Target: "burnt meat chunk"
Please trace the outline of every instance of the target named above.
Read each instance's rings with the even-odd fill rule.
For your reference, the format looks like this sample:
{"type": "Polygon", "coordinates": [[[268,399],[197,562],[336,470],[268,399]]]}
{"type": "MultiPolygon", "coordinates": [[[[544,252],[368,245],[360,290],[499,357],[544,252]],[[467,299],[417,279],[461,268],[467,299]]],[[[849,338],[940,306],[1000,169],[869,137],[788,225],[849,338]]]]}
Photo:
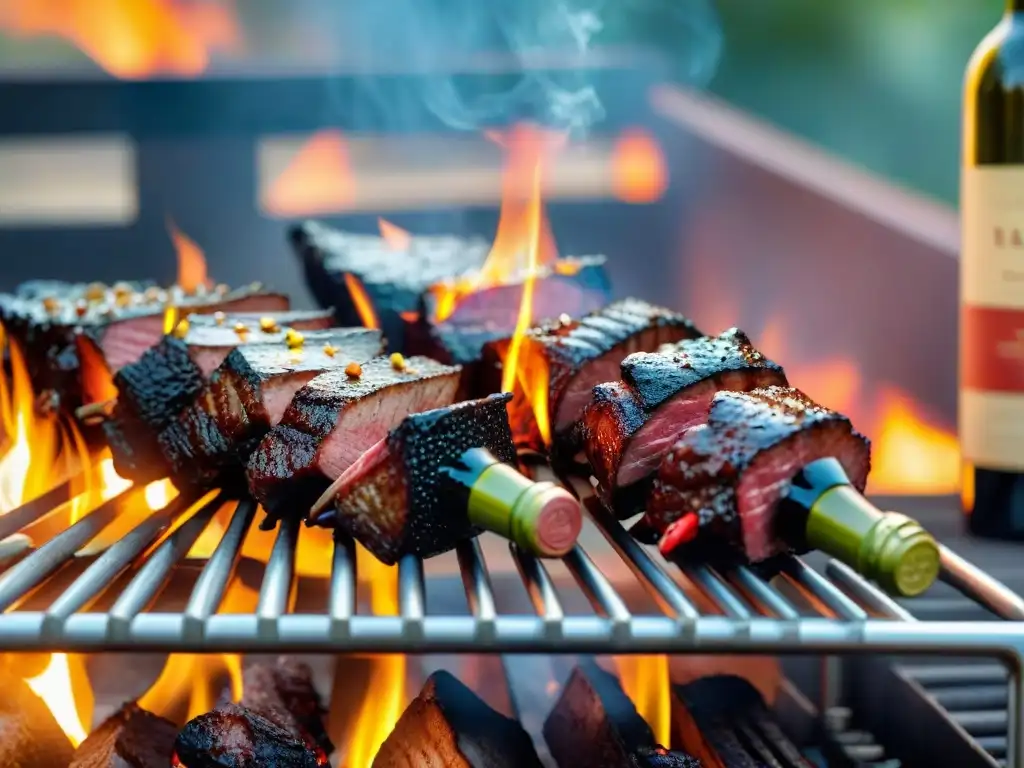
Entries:
{"type": "Polygon", "coordinates": [[[640,510],[650,489],[650,481],[665,454],[687,428],[706,422],[712,397],[720,390],[746,391],[767,386],[788,384],[783,370],[756,350],[743,332],[733,328],[716,337],[705,336],[664,346],[654,352],[641,352],[626,357],[621,364],[621,380],[601,384],[593,389],[592,399],[585,409],[581,429],[585,450],[604,502],[621,517],[628,517],[640,510]]]}
{"type": "Polygon", "coordinates": [[[318,768],[328,765],[327,755],[313,744],[307,744],[267,718],[245,707],[232,704],[225,704],[188,722],[177,737],[174,746],[174,760],[171,765],[184,768],[318,768]]]}
{"type": "Polygon", "coordinates": [[[74,751],[72,745],[47,706],[32,690],[24,680],[5,671],[0,671],[0,684],[4,692],[0,699],[0,765],[21,768],[50,768],[69,765],[74,751]]]}
{"type": "MultiPolygon", "coordinates": [[[[578,422],[595,386],[619,377],[619,364],[627,356],[636,352],[654,350],[663,344],[701,335],[691,321],[679,314],[637,299],[624,299],[575,320],[566,316],[556,321],[542,323],[528,331],[520,346],[517,377],[509,410],[517,444],[537,450],[547,450],[547,436],[552,440],[551,449],[556,458],[572,456],[579,448],[578,422]],[[534,404],[540,409],[540,415],[535,415],[534,404]]],[[[498,379],[512,342],[507,339],[487,345],[485,360],[498,379]]]]}
{"type": "Polygon", "coordinates": [[[272,663],[260,663],[247,667],[243,675],[243,693],[240,704],[270,720],[304,743],[312,742],[327,755],[333,753],[334,747],[326,731],[324,720],[325,710],[312,681],[312,672],[308,665],[296,659],[283,656],[272,663]]]}
{"type": "Polygon", "coordinates": [[[250,491],[267,512],[267,525],[286,515],[304,515],[331,483],[409,414],[440,407],[453,403],[459,385],[460,369],[420,357],[407,358],[398,368],[389,357],[380,357],[363,364],[359,376],[351,376],[343,370],[329,372],[314,379],[297,392],[277,426],[264,438],[249,459],[248,478],[250,491]]]}
{"type": "Polygon", "coordinates": [[[373,768],[421,768],[425,766],[444,766],[448,768],[540,768],[541,764],[528,735],[517,721],[506,717],[491,708],[468,688],[447,672],[439,671],[431,675],[419,694],[404,711],[392,732],[381,746],[372,764],[373,768]]]}
{"type": "Polygon", "coordinates": [[[170,762],[178,729],[174,723],[140,708],[137,704],[131,702],[124,705],[115,713],[109,717],[80,744],[68,768],[166,768],[170,762]]]}
{"type": "Polygon", "coordinates": [[[502,462],[511,463],[516,457],[506,410],[509,395],[494,395],[484,399],[465,402],[408,416],[382,440],[368,450],[342,473],[335,483],[331,508],[316,521],[323,525],[332,525],[348,533],[385,564],[393,564],[406,553],[429,557],[452,549],[461,541],[479,533],[463,512],[468,502],[465,488],[459,484],[446,482],[445,468],[458,467],[462,453],[472,448],[484,447],[502,462]]]}
{"type": "Polygon", "coordinates": [[[707,423],[688,429],[661,462],[644,522],[660,534],[684,515],[696,514],[699,528],[691,546],[704,551],[723,545],[754,563],[788,551],[792,545],[782,533],[786,520],[776,519],[777,502],[784,496],[795,473],[814,460],[831,457],[838,459],[854,487],[863,492],[871,465],[869,440],[854,430],[848,417],[819,405],[797,389],[776,386],[745,392],[718,392],[712,400],[707,423]]]}
{"type": "Polygon", "coordinates": [[[811,764],[783,732],[766,706],[758,691],[745,679],[730,675],[717,675],[699,679],[683,686],[674,686],[672,690],[672,745],[694,754],[705,768],[811,768],[811,764]]]}
{"type": "Polygon", "coordinates": [[[159,435],[159,444],[175,478],[187,484],[206,485],[227,474],[243,469],[250,454],[266,433],[280,421],[294,394],[324,371],[338,371],[342,376],[347,365],[368,361],[381,351],[382,339],[379,330],[356,328],[306,333],[301,347],[291,349],[285,344],[239,346],[230,352],[189,407],[159,435]]]}
{"type": "Polygon", "coordinates": [[[616,678],[591,661],[584,661],[573,670],[543,728],[544,737],[559,768],[575,768],[580,765],[595,768],[700,768],[700,762],[682,752],[667,749],[657,743],[651,728],[638,713],[616,678]]]}

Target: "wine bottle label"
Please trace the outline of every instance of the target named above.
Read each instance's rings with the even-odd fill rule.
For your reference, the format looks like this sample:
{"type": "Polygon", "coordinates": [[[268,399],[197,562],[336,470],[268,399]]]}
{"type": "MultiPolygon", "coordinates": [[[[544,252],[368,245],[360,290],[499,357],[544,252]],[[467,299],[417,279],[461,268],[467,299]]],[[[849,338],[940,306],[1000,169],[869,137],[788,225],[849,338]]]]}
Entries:
{"type": "Polygon", "coordinates": [[[963,169],[961,195],[962,223],[960,363],[960,434],[963,457],[976,465],[995,469],[1024,470],[1024,165],[969,167],[963,169]]]}

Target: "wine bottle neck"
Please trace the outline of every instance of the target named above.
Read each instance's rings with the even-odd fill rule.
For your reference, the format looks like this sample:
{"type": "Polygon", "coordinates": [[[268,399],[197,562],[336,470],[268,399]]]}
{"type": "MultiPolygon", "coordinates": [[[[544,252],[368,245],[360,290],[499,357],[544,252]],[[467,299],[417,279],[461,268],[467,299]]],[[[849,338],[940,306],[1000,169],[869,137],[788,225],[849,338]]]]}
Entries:
{"type": "Polygon", "coordinates": [[[1006,13],[1010,14],[1011,13],[1024,12],[1024,0],[1006,0],[1005,6],[1006,13]]]}

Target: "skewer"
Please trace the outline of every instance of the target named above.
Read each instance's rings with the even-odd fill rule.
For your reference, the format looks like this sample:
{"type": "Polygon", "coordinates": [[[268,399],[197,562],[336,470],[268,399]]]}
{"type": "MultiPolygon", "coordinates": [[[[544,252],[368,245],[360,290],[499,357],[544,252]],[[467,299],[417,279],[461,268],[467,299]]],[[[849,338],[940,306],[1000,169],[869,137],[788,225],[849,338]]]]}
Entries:
{"type": "Polygon", "coordinates": [[[108,400],[89,404],[78,407],[75,411],[75,415],[78,420],[86,424],[96,424],[101,423],[111,416],[113,407],[117,404],[117,398],[112,398],[108,400]]]}

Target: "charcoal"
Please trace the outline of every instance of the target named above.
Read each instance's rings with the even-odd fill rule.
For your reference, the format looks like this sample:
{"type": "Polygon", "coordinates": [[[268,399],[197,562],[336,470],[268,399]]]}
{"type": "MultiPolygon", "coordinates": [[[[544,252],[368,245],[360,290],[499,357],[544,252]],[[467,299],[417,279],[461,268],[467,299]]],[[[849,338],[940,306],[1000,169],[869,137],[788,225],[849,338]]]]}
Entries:
{"type": "Polygon", "coordinates": [[[306,663],[284,656],[271,663],[260,663],[247,667],[243,676],[243,693],[240,704],[270,720],[287,731],[294,737],[306,743],[312,742],[329,756],[335,748],[326,732],[324,721],[325,710],[312,682],[312,672],[306,663]]]}
{"type": "Polygon", "coordinates": [[[702,678],[682,686],[672,686],[672,745],[685,750],[700,759],[703,768],[811,768],[811,763],[805,759],[775,721],[756,688],[743,678],[731,675],[717,675],[702,678]]]}
{"type": "Polygon", "coordinates": [[[174,758],[171,765],[176,768],[290,768],[322,768],[328,764],[327,755],[313,744],[307,744],[270,720],[243,706],[231,704],[223,704],[212,711],[190,720],[178,735],[174,745],[174,758]]]}
{"type": "Polygon", "coordinates": [[[494,395],[485,399],[469,401],[408,416],[379,443],[369,450],[338,479],[331,509],[316,522],[322,525],[333,525],[354,537],[382,562],[392,565],[407,554],[430,557],[452,549],[461,541],[479,533],[463,512],[468,505],[468,490],[459,482],[446,482],[446,470],[460,466],[460,457],[470,448],[485,447],[500,461],[512,464],[516,457],[506,410],[509,395],[494,395]]]}
{"type": "Polygon", "coordinates": [[[75,750],[47,706],[21,678],[2,671],[0,681],[4,693],[0,698],[0,765],[18,768],[52,768],[69,765],[75,750]]]}
{"type": "Polygon", "coordinates": [[[166,768],[170,762],[178,729],[174,723],[140,708],[136,703],[132,702],[124,705],[115,713],[109,717],[80,744],[68,768],[155,768],[166,768]]]}
{"type": "Polygon", "coordinates": [[[553,758],[560,768],[583,766],[590,768],[701,768],[701,762],[682,752],[668,749],[656,743],[653,731],[638,713],[616,678],[591,661],[586,661],[574,668],[554,708],[544,724],[543,733],[553,758]]]}
{"type": "Polygon", "coordinates": [[[425,766],[444,766],[448,768],[540,768],[541,764],[528,735],[517,722],[504,716],[492,709],[472,691],[447,672],[439,671],[431,675],[418,696],[411,702],[398,721],[394,729],[381,746],[372,764],[373,768],[421,768],[425,766]]]}

